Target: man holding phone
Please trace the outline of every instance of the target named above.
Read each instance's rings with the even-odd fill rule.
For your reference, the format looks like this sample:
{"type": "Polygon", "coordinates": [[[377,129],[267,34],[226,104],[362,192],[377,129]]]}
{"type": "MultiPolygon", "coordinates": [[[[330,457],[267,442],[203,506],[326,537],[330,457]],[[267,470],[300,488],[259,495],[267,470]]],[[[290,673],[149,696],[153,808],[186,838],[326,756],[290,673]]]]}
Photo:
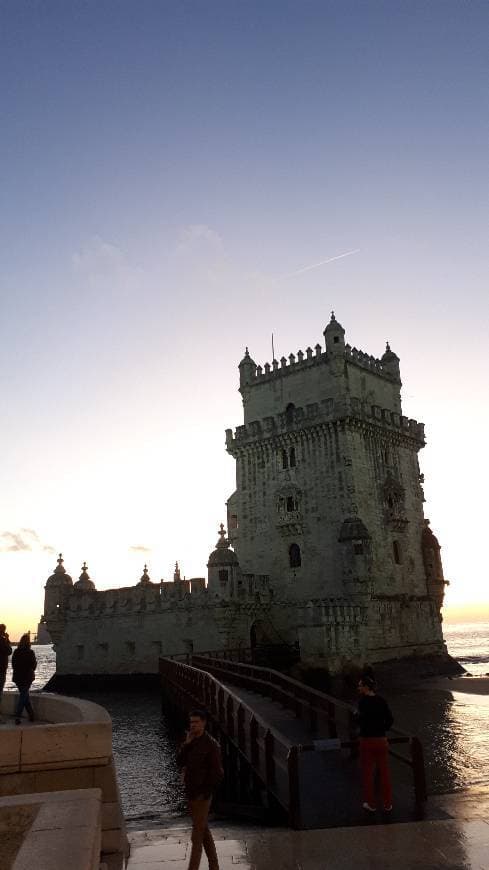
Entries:
{"type": "Polygon", "coordinates": [[[177,764],[184,772],[184,781],[190,814],[192,819],[192,846],[188,870],[198,870],[203,848],[209,863],[209,870],[219,870],[219,863],[213,838],[208,826],[208,818],[213,792],[224,775],[219,744],[206,730],[207,714],[204,710],[195,710],[190,713],[190,727],[185,740],[177,755],[177,764]]]}

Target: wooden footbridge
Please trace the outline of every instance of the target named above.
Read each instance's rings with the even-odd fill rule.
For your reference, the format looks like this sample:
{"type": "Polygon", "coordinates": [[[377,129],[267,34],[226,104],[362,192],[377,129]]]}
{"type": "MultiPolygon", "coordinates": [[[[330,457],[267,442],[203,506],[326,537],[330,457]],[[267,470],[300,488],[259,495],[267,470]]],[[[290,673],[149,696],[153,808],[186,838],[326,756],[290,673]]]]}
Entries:
{"type": "MultiPolygon", "coordinates": [[[[209,714],[209,728],[221,745],[226,776],[219,801],[231,812],[256,814],[257,807],[287,821],[292,828],[305,828],[360,824],[365,821],[361,798],[357,740],[353,706],[307,686],[275,670],[232,660],[232,651],[224,659],[222,652],[218,654],[192,655],[182,662],[175,658],[160,658],[160,671],[164,705],[178,715],[186,715],[193,707],[205,707],[209,714]]],[[[393,821],[405,821],[423,817],[427,796],[422,746],[418,738],[393,728],[389,735],[390,758],[395,800],[393,821]]]]}

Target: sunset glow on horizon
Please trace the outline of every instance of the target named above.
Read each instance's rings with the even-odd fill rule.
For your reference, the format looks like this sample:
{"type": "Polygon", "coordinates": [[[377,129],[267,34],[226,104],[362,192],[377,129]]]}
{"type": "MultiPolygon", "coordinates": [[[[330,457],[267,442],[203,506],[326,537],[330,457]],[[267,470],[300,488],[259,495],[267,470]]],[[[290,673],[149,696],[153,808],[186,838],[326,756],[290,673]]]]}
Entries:
{"type": "Polygon", "coordinates": [[[489,578],[484,557],[489,415],[487,397],[488,271],[487,123],[480,106],[487,104],[487,4],[354,2],[168,3],[33,4],[20,0],[1,9],[0,60],[3,114],[0,303],[2,398],[2,498],[0,512],[1,618],[14,638],[36,625],[43,608],[43,587],[62,551],[67,572],[76,580],[84,560],[98,589],[136,584],[147,562],[152,580],[171,579],[176,559],[186,577],[203,576],[235,485],[233,459],[226,454],[224,432],[243,423],[237,367],[246,345],[257,365],[272,360],[271,335],[277,359],[320,342],[332,308],[345,329],[347,343],[380,358],[387,340],[400,358],[404,414],[425,423],[427,444],[418,457],[425,480],[425,514],[442,547],[448,620],[489,618],[489,578]]]}

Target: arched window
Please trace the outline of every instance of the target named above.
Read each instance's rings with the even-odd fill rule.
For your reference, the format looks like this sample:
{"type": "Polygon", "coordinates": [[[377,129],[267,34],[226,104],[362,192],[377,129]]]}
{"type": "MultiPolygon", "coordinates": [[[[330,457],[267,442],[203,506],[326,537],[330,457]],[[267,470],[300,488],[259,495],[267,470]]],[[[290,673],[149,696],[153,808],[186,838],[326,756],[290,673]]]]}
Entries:
{"type": "Polygon", "coordinates": [[[223,585],[227,584],[228,580],[228,570],[226,569],[220,569],[219,572],[219,579],[221,583],[221,585],[223,585]]]}
{"type": "Polygon", "coordinates": [[[287,470],[288,466],[288,455],[286,450],[282,449],[281,453],[282,459],[282,468],[287,470]]]}
{"type": "Polygon", "coordinates": [[[289,546],[289,563],[291,568],[301,567],[301,551],[299,545],[294,543],[289,546]]]}
{"type": "Polygon", "coordinates": [[[296,458],[295,449],[293,446],[290,450],[290,454],[289,459],[290,467],[295,467],[296,465],[296,458]]]}
{"type": "Polygon", "coordinates": [[[399,541],[395,540],[393,542],[393,550],[394,562],[397,564],[401,564],[401,547],[399,541]]]}

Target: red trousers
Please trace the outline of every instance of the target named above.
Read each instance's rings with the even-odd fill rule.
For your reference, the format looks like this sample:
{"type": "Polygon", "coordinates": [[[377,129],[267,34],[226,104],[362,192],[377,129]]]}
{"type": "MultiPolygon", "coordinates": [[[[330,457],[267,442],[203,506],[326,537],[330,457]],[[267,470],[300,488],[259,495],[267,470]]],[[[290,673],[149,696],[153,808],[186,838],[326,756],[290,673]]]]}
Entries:
{"type": "Polygon", "coordinates": [[[384,808],[392,806],[392,791],[388,758],[388,743],[385,737],[360,738],[360,757],[362,773],[363,795],[363,800],[369,804],[372,808],[376,807],[376,801],[374,781],[375,766],[379,771],[382,797],[384,808]]]}

